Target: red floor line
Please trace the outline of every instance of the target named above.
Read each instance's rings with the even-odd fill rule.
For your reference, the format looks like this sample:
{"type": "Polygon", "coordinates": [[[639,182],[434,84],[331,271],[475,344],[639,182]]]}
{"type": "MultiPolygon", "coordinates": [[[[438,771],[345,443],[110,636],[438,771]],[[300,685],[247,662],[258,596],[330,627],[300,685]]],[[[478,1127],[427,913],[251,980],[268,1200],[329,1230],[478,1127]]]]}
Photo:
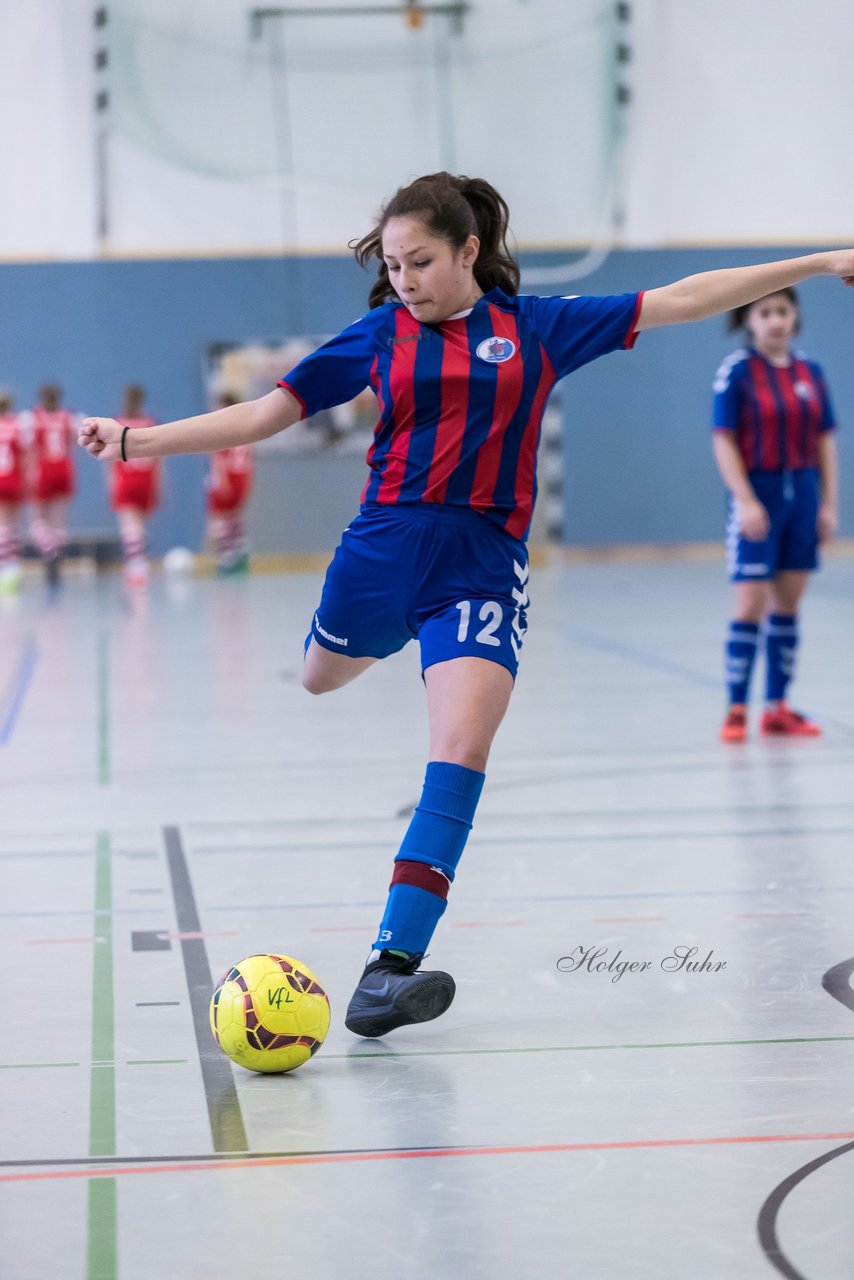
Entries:
{"type": "MultiPolygon", "coordinates": [[[[452,927],[456,928],[505,927],[522,926],[524,921],[489,921],[483,922],[479,921],[469,922],[452,922],[452,927]]],[[[350,932],[364,932],[366,928],[372,928],[372,926],[345,926],[323,927],[312,927],[309,931],[323,933],[350,932]]]]}
{"type": "Polygon", "coordinates": [[[440,1148],[430,1150],[374,1151],[343,1153],[319,1153],[311,1155],[224,1159],[180,1164],[125,1166],[104,1166],[96,1168],[9,1174],[0,1174],[0,1183],[124,1176],[134,1174],[167,1173],[295,1166],[313,1164],[333,1164],[415,1159],[528,1154],[541,1154],[735,1145],[744,1145],[785,1142],[854,1141],[854,1132],[750,1135],[724,1137],[645,1140],[617,1142],[440,1148]]]}

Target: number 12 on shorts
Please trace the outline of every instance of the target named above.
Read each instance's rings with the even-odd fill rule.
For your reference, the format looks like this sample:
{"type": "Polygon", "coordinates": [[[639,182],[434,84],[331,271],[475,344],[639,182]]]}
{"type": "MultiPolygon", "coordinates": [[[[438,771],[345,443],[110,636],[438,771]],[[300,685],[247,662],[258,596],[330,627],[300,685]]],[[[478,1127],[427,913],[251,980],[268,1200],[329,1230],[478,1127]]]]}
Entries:
{"type": "MultiPolygon", "coordinates": [[[[478,619],[485,624],[475,636],[475,641],[485,645],[500,646],[501,640],[494,634],[502,622],[503,616],[501,605],[494,601],[486,601],[481,606],[478,612],[478,619]]],[[[455,607],[460,611],[460,618],[457,636],[458,642],[463,643],[467,639],[471,617],[471,601],[464,600],[457,603],[455,607]]]]}

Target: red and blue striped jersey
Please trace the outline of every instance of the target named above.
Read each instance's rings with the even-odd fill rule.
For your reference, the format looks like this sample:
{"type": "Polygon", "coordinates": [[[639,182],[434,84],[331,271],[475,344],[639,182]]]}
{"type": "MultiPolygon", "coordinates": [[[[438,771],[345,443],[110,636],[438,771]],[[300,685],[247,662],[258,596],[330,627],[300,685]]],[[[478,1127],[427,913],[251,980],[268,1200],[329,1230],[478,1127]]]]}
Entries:
{"type": "Polygon", "coordinates": [[[815,468],[819,465],[819,434],[835,429],[836,424],[827,386],[821,366],[797,352],[791,354],[786,366],[777,366],[753,348],[734,351],[720,366],[714,384],[713,430],[733,431],[747,470],[782,471],[815,468]]]}
{"type": "Polygon", "coordinates": [[[278,383],[298,400],[305,416],[350,400],[369,385],[377,396],[380,414],[367,460],[370,472],[362,497],[362,503],[399,504],[430,503],[476,509],[522,540],[527,536],[536,497],[536,455],[546,400],[556,381],[604,353],[633,347],[642,294],[594,297],[507,296],[498,288],[482,296],[469,312],[436,325],[420,323],[397,301],[377,307],[303,360],[278,383]]]}

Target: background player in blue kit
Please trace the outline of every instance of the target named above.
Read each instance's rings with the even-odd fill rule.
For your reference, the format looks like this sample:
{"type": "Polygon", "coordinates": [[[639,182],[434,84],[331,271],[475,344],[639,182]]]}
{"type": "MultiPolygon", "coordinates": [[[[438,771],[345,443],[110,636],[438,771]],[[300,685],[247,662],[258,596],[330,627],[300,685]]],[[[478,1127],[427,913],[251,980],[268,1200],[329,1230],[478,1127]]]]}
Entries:
{"type": "Polygon", "coordinates": [[[445,1011],[455,994],[449,974],[418,969],[441,914],[475,815],[491,743],[509,703],[526,625],[527,579],[526,538],[535,498],[535,457],[545,402],[555,381],[604,353],[631,347],[640,330],[712,316],[817,274],[837,275],[854,284],[854,250],[813,254],[784,262],[700,274],[642,294],[571,298],[518,296],[519,267],[506,249],[508,206],[487,182],[439,173],[417,180],[393,195],[373,231],[355,246],[359,262],[379,264],[368,313],[299,364],[275,390],[257,400],[144,431],[124,430],[111,419],[89,418],[81,429],[80,444],[101,459],[209,451],[260,440],[372,386],[380,409],[360,513],[343,535],[328,573],[306,648],[303,683],[314,694],[339,688],[415,636],[419,639],[430,726],[430,752],[422,796],[397,855],[387,904],[371,956],[347,1011],[346,1025],[357,1034],[375,1037],[403,1024],[430,1020],[445,1011]]]}
{"type": "Polygon", "coordinates": [[[745,330],[749,345],[728,356],[718,371],[714,386],[714,453],[730,495],[727,537],[728,568],[735,587],[735,610],[726,641],[726,662],[729,708],[720,734],[724,741],[744,741],[747,732],[746,703],[763,621],[766,656],[766,708],[761,719],[761,731],[768,735],[817,736],[819,726],[786,705],[786,690],[793,675],[798,638],[798,609],[810,572],[818,568],[818,543],[832,538],[837,526],[838,494],[835,419],[821,366],[790,347],[800,327],[799,303],[794,288],[788,287],[733,311],[729,328],[745,330]]]}

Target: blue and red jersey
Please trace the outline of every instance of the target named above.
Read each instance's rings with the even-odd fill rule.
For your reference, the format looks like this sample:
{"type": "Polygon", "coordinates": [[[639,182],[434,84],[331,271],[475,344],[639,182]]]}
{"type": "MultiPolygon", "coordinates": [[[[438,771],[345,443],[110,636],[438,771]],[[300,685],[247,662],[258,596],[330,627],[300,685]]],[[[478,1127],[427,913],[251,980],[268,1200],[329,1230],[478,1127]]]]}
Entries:
{"type": "Polygon", "coordinates": [[[774,364],[753,348],[735,351],[720,366],[714,382],[713,429],[733,432],[747,470],[785,471],[815,468],[819,465],[819,438],[822,433],[833,430],[836,423],[825,378],[820,366],[800,353],[792,353],[784,366],[774,364]]]}
{"type": "Polygon", "coordinates": [[[642,294],[594,297],[507,296],[497,287],[481,297],[470,311],[436,325],[419,323],[399,301],[375,308],[303,360],[278,383],[299,401],[305,417],[350,400],[370,385],[378,400],[380,414],[367,460],[371,472],[362,495],[362,503],[399,504],[430,503],[476,509],[522,540],[527,536],[536,497],[536,455],[546,400],[556,381],[604,353],[633,347],[642,294]]]}

